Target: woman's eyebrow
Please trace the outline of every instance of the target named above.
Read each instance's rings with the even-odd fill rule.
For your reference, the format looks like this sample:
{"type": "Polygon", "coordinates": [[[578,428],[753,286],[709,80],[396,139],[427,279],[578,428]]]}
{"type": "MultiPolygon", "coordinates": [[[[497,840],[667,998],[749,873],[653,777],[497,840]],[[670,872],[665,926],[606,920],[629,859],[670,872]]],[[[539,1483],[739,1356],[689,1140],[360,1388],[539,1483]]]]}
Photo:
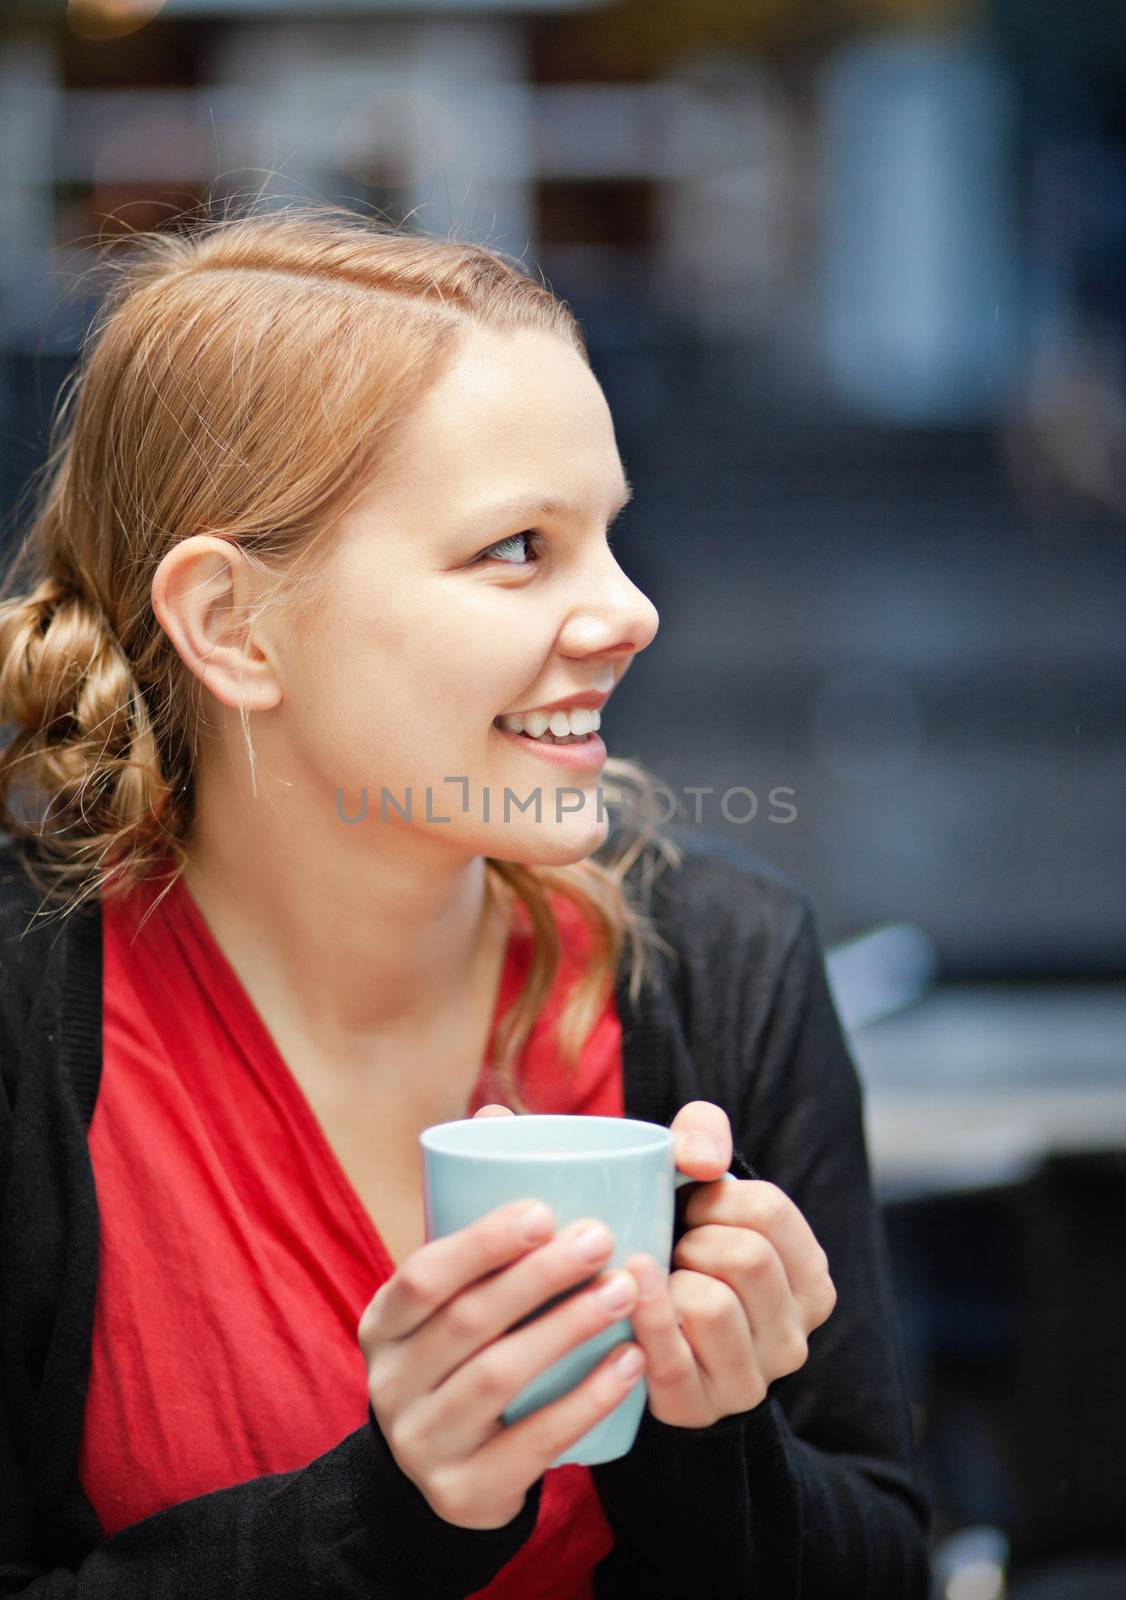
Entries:
{"type": "MultiPolygon", "coordinates": [[[[583,516],[583,508],[572,501],[524,495],[498,502],[473,514],[467,521],[469,527],[485,523],[515,519],[545,517],[578,520],[583,516]]],[[[611,516],[617,516],[633,497],[633,485],[625,477],[623,490],[612,511],[611,516]]]]}

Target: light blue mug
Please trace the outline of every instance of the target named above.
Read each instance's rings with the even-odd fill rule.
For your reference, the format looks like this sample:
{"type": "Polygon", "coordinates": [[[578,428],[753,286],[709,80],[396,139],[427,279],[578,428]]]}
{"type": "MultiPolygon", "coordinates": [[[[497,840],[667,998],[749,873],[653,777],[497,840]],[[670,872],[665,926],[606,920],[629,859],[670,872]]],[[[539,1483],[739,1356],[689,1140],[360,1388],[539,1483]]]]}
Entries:
{"type": "MultiPolygon", "coordinates": [[[[531,1114],[457,1120],[433,1125],[421,1133],[426,1240],[461,1230],[495,1208],[525,1198],[543,1200],[555,1214],[556,1232],[587,1216],[604,1222],[614,1235],[614,1250],[600,1271],[622,1266],[634,1254],[647,1253],[667,1269],[671,1258],[676,1188],[693,1180],[675,1168],[675,1134],[662,1124],[618,1117],[553,1114],[531,1114]]],[[[527,1384],[501,1413],[509,1425],[572,1390],[613,1347],[633,1339],[629,1318],[622,1318],[561,1356],[527,1384]]],[[[643,1378],[630,1389],[620,1403],[551,1464],[593,1464],[620,1458],[632,1448],[645,1408],[648,1389],[643,1378]]]]}

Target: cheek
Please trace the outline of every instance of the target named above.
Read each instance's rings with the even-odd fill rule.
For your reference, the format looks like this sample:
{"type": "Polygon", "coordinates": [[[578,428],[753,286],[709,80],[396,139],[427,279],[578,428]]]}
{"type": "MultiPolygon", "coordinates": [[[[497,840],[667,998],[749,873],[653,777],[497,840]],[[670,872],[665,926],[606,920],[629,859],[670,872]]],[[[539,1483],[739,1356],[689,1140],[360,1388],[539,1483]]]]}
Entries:
{"type": "Polygon", "coordinates": [[[404,691],[404,645],[409,642],[391,614],[374,620],[364,608],[342,597],[314,638],[303,638],[301,649],[287,665],[283,706],[286,713],[285,740],[316,781],[346,786],[384,782],[378,767],[383,753],[398,749],[411,726],[410,705],[404,691]]]}
{"type": "Polygon", "coordinates": [[[448,777],[465,778],[475,787],[488,780],[499,753],[491,726],[494,715],[521,702],[543,679],[554,641],[554,623],[531,595],[432,580],[408,563],[381,563],[376,571],[364,556],[351,561],[344,554],[332,574],[330,600],[298,643],[286,684],[289,720],[283,737],[317,789],[377,793],[381,784],[403,797],[408,786],[422,798],[427,785],[447,812],[461,800],[462,786],[444,782],[448,777]]]}
{"type": "Polygon", "coordinates": [[[331,636],[320,639],[291,674],[286,696],[290,712],[289,740],[322,783],[356,792],[364,785],[373,793],[383,784],[402,797],[408,785],[420,797],[428,784],[436,797],[461,792],[444,783],[448,776],[476,776],[488,755],[492,717],[528,682],[511,688],[492,667],[491,658],[499,654],[496,643],[466,638],[457,626],[442,626],[437,618],[407,618],[385,609],[378,619],[348,611],[339,613],[331,636]]]}

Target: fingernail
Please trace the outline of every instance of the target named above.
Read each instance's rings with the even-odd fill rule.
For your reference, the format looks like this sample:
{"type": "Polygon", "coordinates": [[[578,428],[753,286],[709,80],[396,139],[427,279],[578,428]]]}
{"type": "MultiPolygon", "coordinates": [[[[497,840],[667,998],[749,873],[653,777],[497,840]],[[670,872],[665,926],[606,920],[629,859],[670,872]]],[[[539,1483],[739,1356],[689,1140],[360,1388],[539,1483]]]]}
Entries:
{"type": "Polygon", "coordinates": [[[615,1359],[614,1368],[617,1375],[624,1378],[633,1376],[640,1372],[644,1363],[644,1359],[639,1347],[631,1346],[615,1359]]]}
{"type": "Polygon", "coordinates": [[[609,1310],[623,1310],[632,1302],[634,1295],[634,1283],[627,1273],[617,1273],[600,1286],[597,1291],[600,1302],[609,1310]]]}
{"type": "Polygon", "coordinates": [[[522,1237],[529,1242],[545,1236],[551,1231],[553,1224],[552,1212],[542,1203],[536,1203],[518,1214],[517,1227],[522,1237]]]}
{"type": "Polygon", "coordinates": [[[687,1136],[685,1142],[685,1152],[688,1156],[703,1160],[717,1160],[720,1156],[718,1145],[707,1135],[696,1133],[687,1136]]]}
{"type": "Polygon", "coordinates": [[[586,1261],[594,1261],[600,1259],[612,1245],[612,1239],[608,1229],[600,1224],[591,1224],[576,1236],[573,1242],[573,1247],[580,1258],[586,1261]]]}

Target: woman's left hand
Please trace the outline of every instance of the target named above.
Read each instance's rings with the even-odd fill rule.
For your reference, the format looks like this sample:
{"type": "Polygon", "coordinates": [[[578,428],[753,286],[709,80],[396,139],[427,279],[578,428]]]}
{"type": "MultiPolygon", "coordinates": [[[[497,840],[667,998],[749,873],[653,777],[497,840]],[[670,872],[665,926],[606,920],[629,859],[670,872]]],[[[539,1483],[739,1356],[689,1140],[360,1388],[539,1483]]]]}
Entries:
{"type": "Polygon", "coordinates": [[[760,1405],[772,1380],[798,1370],[808,1358],[808,1335],[830,1317],[837,1299],[826,1256],[800,1210],[779,1187],[765,1180],[720,1181],[730,1166],[733,1145],[729,1121],[722,1109],[708,1101],[685,1104],[670,1124],[677,1137],[677,1168],[702,1183],[691,1195],[684,1212],[686,1228],[673,1253],[673,1271],[667,1276],[651,1255],[634,1255],[622,1263],[638,1281],[640,1297],[630,1317],[635,1340],[645,1351],[649,1409],[660,1422],[697,1429],[760,1405]]]}

